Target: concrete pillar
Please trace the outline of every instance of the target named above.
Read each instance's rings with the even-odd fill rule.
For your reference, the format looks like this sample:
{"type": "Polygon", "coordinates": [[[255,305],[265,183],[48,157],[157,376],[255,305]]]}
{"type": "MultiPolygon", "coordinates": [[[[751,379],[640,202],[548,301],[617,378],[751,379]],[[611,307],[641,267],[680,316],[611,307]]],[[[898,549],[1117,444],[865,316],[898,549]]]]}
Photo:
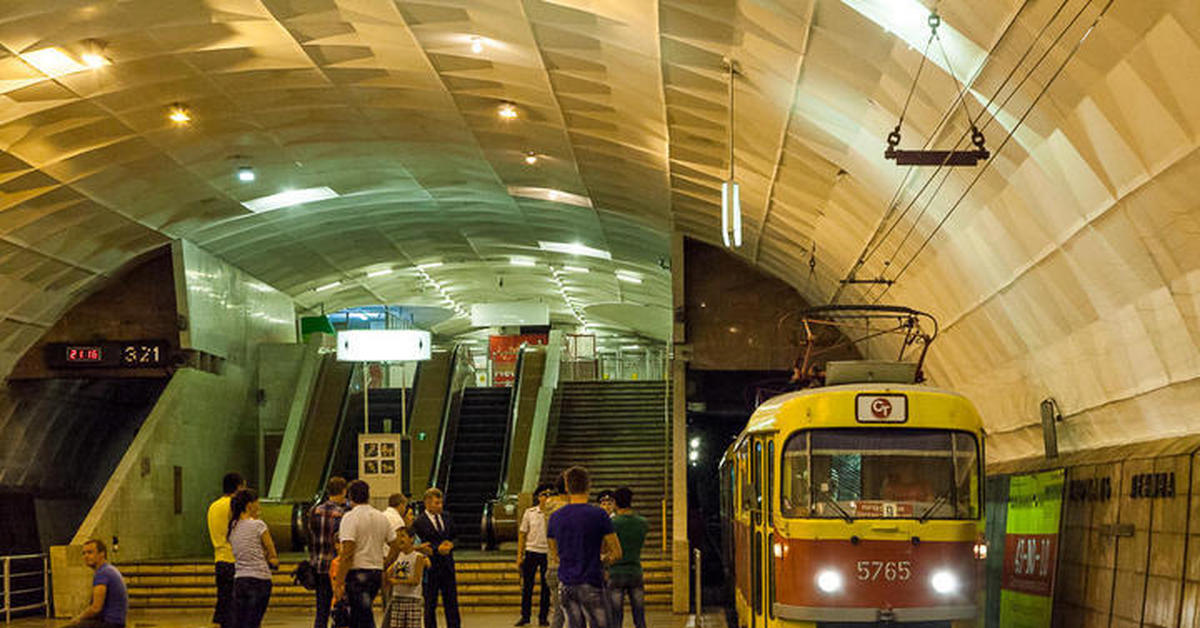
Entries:
{"type": "Polygon", "coordinates": [[[671,554],[673,583],[672,608],[675,613],[687,613],[689,609],[689,549],[687,533],[688,508],[687,499],[686,386],[687,354],[685,320],[684,258],[683,235],[677,232],[672,235],[671,256],[673,314],[672,339],[669,378],[672,391],[670,413],[672,500],[671,554]]]}

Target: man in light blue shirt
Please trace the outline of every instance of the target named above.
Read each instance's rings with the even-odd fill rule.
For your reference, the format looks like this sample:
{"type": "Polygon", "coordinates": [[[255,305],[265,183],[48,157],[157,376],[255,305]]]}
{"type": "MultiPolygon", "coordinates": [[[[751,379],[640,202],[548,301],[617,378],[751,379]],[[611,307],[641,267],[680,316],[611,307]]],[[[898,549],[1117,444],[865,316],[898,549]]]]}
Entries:
{"type": "Polygon", "coordinates": [[[107,553],[105,544],[97,539],[91,539],[84,543],[82,552],[85,564],[95,571],[93,582],[91,603],[83,612],[74,618],[67,628],[123,628],[126,623],[128,600],[125,583],[121,574],[114,566],[107,562],[107,553]]]}

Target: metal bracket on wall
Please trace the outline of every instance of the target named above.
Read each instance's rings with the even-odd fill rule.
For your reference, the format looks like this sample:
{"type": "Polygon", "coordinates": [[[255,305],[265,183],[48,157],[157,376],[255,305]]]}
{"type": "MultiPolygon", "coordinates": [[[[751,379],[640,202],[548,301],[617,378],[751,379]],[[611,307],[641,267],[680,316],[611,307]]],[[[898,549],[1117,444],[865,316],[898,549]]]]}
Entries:
{"type": "Polygon", "coordinates": [[[1133,537],[1135,533],[1135,528],[1133,524],[1123,523],[1116,524],[1105,524],[1100,526],[1100,532],[1102,536],[1125,537],[1133,537]]]}

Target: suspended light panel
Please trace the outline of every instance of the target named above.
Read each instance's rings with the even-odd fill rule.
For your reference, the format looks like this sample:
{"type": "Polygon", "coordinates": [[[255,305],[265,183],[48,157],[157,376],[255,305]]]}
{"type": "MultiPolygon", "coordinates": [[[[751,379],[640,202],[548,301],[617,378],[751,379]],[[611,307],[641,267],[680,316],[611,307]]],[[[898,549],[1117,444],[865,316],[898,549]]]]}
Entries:
{"type": "Polygon", "coordinates": [[[742,243],[742,218],[740,202],[740,185],[736,182],[727,180],[722,183],[721,199],[722,237],[723,242],[726,247],[740,247],[742,243]]]}

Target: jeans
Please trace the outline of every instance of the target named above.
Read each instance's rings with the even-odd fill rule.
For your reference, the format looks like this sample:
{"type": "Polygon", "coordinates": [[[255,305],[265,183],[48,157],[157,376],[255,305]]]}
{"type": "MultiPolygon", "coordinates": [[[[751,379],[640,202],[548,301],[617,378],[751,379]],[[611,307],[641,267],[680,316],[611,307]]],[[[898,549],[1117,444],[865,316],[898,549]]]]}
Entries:
{"type": "Polygon", "coordinates": [[[557,575],[557,565],[553,565],[548,568],[547,573],[547,581],[549,586],[551,610],[550,615],[550,628],[564,628],[565,620],[560,592],[561,590],[557,575]]]}
{"type": "Polygon", "coordinates": [[[609,600],[605,593],[604,588],[589,584],[569,585],[563,584],[561,588],[562,601],[569,628],[608,628],[609,600]]]}
{"type": "Polygon", "coordinates": [[[456,578],[453,563],[449,563],[447,567],[426,570],[423,588],[425,606],[424,615],[425,628],[437,628],[436,606],[438,593],[441,592],[443,606],[448,628],[460,628],[461,622],[458,606],[456,578]]]}
{"type": "Polygon", "coordinates": [[[376,628],[373,610],[373,602],[382,585],[382,570],[364,569],[353,569],[348,572],[346,579],[346,595],[350,611],[350,622],[351,628],[376,628]]]}
{"type": "Polygon", "coordinates": [[[535,581],[540,573],[540,590],[539,623],[546,623],[548,619],[549,603],[549,591],[546,574],[547,568],[547,555],[544,553],[527,551],[521,565],[522,583],[521,612],[520,619],[527,622],[531,617],[532,605],[532,595],[535,581]]]}
{"type": "Polygon", "coordinates": [[[316,599],[316,610],[314,622],[314,628],[328,628],[328,624],[333,598],[331,578],[329,573],[316,573],[316,587],[315,591],[316,599]]]}
{"type": "Polygon", "coordinates": [[[611,606],[610,625],[614,628],[621,628],[623,621],[623,610],[624,598],[628,596],[633,621],[635,628],[646,628],[644,594],[644,581],[642,575],[630,576],[611,575],[607,590],[611,606]]]}
{"type": "Polygon", "coordinates": [[[272,581],[263,579],[247,577],[235,578],[233,588],[236,621],[235,628],[259,628],[268,605],[272,588],[272,581]]]}
{"type": "Polygon", "coordinates": [[[217,561],[215,565],[215,579],[217,594],[217,599],[211,623],[218,624],[223,628],[234,628],[235,615],[233,597],[233,588],[235,572],[235,563],[222,561],[217,561]]]}

